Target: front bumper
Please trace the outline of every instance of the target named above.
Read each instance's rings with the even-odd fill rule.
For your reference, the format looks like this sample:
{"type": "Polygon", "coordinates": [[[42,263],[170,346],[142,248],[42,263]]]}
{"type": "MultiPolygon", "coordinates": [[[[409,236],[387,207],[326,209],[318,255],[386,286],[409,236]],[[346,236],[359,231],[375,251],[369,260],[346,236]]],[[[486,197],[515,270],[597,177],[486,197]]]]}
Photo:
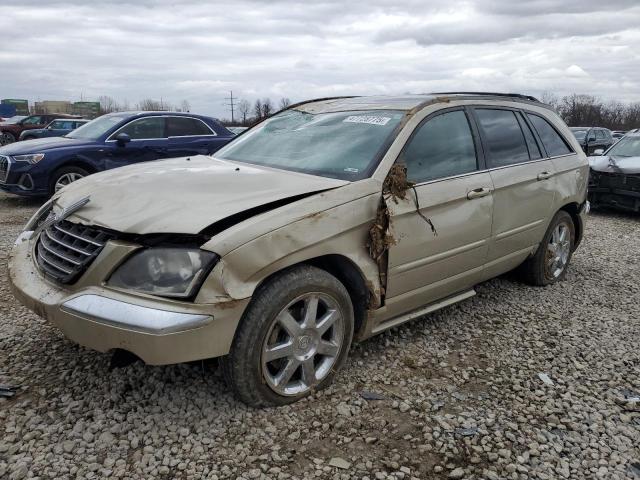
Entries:
{"type": "Polygon", "coordinates": [[[5,161],[4,168],[4,175],[0,176],[0,189],[6,192],[23,196],[42,196],[48,194],[48,187],[46,181],[42,181],[41,176],[35,171],[34,166],[26,162],[17,162],[4,154],[0,160],[5,161]]]}
{"type": "Polygon", "coordinates": [[[75,285],[63,287],[43,278],[33,260],[33,242],[23,236],[16,241],[9,262],[9,284],[16,298],[27,307],[56,326],[71,340],[86,347],[103,352],[115,349],[123,349],[133,353],[149,364],[157,365],[178,363],[226,355],[230,349],[238,322],[250,299],[210,304],[182,302],[108,289],[94,279],[106,278],[117,258],[126,256],[132,249],[116,242],[109,242],[80,280],[75,285]]]}
{"type": "Polygon", "coordinates": [[[602,206],[606,206],[628,211],[640,212],[640,175],[636,174],[610,173],[598,172],[590,171],[589,195],[589,199],[594,207],[602,206]]]}

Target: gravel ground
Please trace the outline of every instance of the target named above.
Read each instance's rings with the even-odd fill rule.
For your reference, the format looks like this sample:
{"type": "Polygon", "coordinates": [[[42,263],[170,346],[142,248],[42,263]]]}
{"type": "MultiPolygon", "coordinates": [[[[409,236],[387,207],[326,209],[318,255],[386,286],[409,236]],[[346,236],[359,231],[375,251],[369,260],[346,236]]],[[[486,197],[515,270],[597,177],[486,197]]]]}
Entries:
{"type": "MultiPolygon", "coordinates": [[[[13,299],[5,282],[0,285],[0,382],[22,385],[13,400],[0,399],[0,479],[45,478],[209,479],[236,478],[418,478],[513,479],[640,478],[640,404],[632,399],[640,394],[640,316],[639,217],[610,212],[591,214],[584,245],[576,252],[566,281],[549,288],[531,288],[506,277],[480,285],[476,297],[352,347],[351,358],[334,386],[290,407],[253,411],[233,400],[213,362],[157,367],[136,364],[109,372],[109,356],[76,346],[13,299]]],[[[37,203],[0,194],[0,268],[4,269],[9,247],[37,203]]]]}

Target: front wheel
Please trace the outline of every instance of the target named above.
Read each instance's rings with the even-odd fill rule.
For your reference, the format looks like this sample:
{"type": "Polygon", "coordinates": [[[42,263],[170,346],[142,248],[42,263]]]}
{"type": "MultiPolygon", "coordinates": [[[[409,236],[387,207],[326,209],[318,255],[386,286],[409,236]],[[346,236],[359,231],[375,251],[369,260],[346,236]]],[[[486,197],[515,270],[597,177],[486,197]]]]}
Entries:
{"type": "Polygon", "coordinates": [[[286,271],[270,280],[256,292],[240,323],[230,352],[222,361],[223,373],[237,397],[248,405],[257,407],[289,404],[327,386],[346,359],[353,335],[354,316],[351,301],[347,290],[336,278],[325,271],[311,266],[300,266],[286,271]]]}
{"type": "Polygon", "coordinates": [[[540,286],[556,283],[564,278],[573,252],[575,241],[575,227],[571,216],[561,209],[553,218],[543,239],[534,255],[523,263],[520,269],[523,279],[530,284],[540,286]]]}
{"type": "Polygon", "coordinates": [[[49,190],[51,195],[57,192],[65,186],[89,175],[89,172],[79,167],[73,166],[64,167],[56,171],[52,177],[49,190]]]}
{"type": "Polygon", "coordinates": [[[0,146],[8,145],[9,144],[13,143],[17,140],[16,139],[14,135],[8,132],[0,132],[0,146]]]}

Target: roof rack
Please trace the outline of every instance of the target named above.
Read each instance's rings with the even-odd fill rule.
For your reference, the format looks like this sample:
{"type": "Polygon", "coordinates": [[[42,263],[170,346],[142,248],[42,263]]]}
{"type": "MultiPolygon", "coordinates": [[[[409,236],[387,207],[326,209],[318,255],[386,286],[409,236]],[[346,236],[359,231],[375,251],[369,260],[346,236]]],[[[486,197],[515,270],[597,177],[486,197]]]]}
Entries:
{"type": "Polygon", "coordinates": [[[515,93],[507,93],[485,92],[434,92],[430,95],[459,95],[482,96],[507,97],[514,98],[518,98],[534,102],[541,103],[538,99],[533,96],[515,93]]]}
{"type": "Polygon", "coordinates": [[[274,114],[286,110],[298,107],[307,104],[321,101],[334,100],[350,98],[354,98],[357,96],[351,95],[347,96],[343,96],[323,97],[305,100],[288,106],[275,112],[274,114]]]}

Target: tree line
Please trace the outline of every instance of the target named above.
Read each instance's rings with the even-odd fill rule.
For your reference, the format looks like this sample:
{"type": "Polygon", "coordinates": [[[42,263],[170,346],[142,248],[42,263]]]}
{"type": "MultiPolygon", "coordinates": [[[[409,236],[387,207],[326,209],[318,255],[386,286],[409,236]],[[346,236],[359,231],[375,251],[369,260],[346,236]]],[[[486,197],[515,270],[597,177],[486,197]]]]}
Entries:
{"type": "Polygon", "coordinates": [[[164,111],[189,112],[191,108],[190,104],[187,100],[183,100],[178,104],[174,104],[161,100],[148,99],[143,99],[133,105],[127,100],[120,102],[109,96],[100,96],[98,100],[100,104],[100,114],[104,114],[123,111],[137,110],[142,111],[164,111]]]}
{"type": "Polygon", "coordinates": [[[559,97],[551,93],[544,93],[541,100],[552,106],[569,126],[597,126],[615,130],[629,130],[635,128],[640,128],[640,102],[625,103],[614,100],[605,102],[594,96],[579,94],[575,94],[559,97]]]}
{"type": "MultiPolygon", "coordinates": [[[[247,99],[242,99],[234,104],[234,121],[227,119],[220,120],[227,125],[250,126],[258,122],[291,105],[290,98],[282,98],[276,105],[270,98],[266,97],[262,99],[257,99],[252,105],[247,99]]],[[[132,105],[129,101],[120,102],[109,96],[100,96],[98,99],[100,103],[100,114],[104,114],[122,111],[136,110],[145,111],[165,111],[190,112],[191,106],[187,100],[183,100],[178,104],[174,104],[161,100],[148,99],[143,99],[132,105]]]]}

